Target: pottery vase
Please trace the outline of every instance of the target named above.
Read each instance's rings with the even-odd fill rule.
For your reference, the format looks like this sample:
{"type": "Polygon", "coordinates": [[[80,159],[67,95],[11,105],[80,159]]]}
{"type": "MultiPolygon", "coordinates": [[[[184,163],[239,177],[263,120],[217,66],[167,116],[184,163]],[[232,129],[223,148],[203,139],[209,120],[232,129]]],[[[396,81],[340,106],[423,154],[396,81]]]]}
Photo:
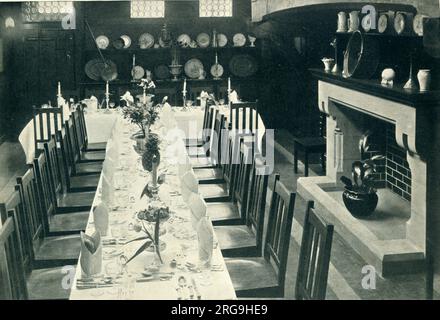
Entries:
{"type": "Polygon", "coordinates": [[[425,91],[429,91],[431,82],[431,71],[428,69],[420,69],[417,76],[419,83],[420,91],[425,92],[425,91]]]}

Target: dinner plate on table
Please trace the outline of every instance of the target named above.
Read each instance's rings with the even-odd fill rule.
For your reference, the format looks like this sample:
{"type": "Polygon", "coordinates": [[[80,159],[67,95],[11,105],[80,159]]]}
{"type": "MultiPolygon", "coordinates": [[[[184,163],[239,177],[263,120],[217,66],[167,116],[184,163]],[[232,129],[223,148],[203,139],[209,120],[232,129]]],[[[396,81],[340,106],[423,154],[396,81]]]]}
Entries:
{"type": "Polygon", "coordinates": [[[153,47],[155,42],[154,38],[151,34],[147,33],[143,33],[139,38],[139,45],[141,49],[146,49],[151,48],[153,47]]]}
{"type": "Polygon", "coordinates": [[[240,54],[232,57],[230,61],[229,66],[230,72],[234,75],[238,77],[242,77],[243,78],[253,76],[258,70],[258,64],[256,59],[252,56],[248,54],[240,54]]]}
{"type": "Polygon", "coordinates": [[[154,72],[155,75],[157,79],[163,80],[164,79],[168,79],[170,76],[170,74],[168,66],[164,65],[159,65],[155,67],[154,72]]]}
{"type": "Polygon", "coordinates": [[[200,70],[204,70],[204,68],[203,63],[198,59],[194,58],[187,61],[184,67],[185,74],[190,78],[195,79],[199,78],[200,74],[200,70]]]}
{"type": "Polygon", "coordinates": [[[197,39],[196,40],[199,46],[199,47],[204,48],[208,47],[210,44],[210,36],[206,33],[200,33],[197,37],[197,39]]]}

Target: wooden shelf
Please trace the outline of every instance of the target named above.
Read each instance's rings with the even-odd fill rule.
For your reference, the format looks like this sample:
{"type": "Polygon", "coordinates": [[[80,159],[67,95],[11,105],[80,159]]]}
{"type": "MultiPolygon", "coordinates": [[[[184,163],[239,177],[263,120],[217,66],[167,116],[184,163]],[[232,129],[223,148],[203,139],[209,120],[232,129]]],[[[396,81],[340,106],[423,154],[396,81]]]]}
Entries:
{"type": "MultiPolygon", "coordinates": [[[[200,48],[179,48],[179,52],[184,53],[191,53],[196,52],[198,53],[203,52],[207,52],[238,51],[246,51],[244,52],[253,51],[257,51],[259,47],[244,46],[246,47],[220,47],[214,48],[216,47],[200,48]]],[[[165,52],[170,52],[172,48],[150,48],[146,49],[134,48],[121,49],[110,48],[106,49],[100,49],[103,54],[107,53],[112,54],[119,54],[117,53],[123,54],[132,53],[130,54],[137,53],[135,54],[143,53],[147,54],[153,53],[162,54],[165,52]]],[[[85,52],[88,53],[94,53],[98,54],[97,49],[86,49],[85,52]]]]}

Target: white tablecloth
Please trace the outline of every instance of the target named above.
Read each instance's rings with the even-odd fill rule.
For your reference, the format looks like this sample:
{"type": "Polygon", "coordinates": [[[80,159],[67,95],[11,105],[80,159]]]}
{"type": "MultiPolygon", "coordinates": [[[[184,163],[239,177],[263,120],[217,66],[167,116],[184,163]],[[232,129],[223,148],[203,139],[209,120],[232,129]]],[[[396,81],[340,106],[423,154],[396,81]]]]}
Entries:
{"type": "MultiPolygon", "coordinates": [[[[236,295],[229,275],[222,256],[220,248],[216,247],[213,252],[212,266],[216,266],[215,271],[208,271],[201,273],[195,273],[183,268],[176,268],[169,265],[173,258],[178,260],[183,267],[186,262],[198,264],[197,236],[191,225],[190,211],[184,203],[181,196],[172,193],[180,190],[180,183],[177,173],[177,166],[167,164],[167,153],[162,150],[159,171],[166,173],[166,181],[160,188],[160,197],[175,213],[174,217],[166,223],[166,234],[161,236],[161,242],[166,242],[166,249],[161,253],[164,264],[160,267],[160,272],[174,272],[175,274],[170,280],[164,281],[156,280],[148,282],[136,282],[129,299],[177,299],[178,278],[183,275],[187,280],[194,279],[200,292],[202,299],[235,299],[236,295]]],[[[110,223],[108,233],[110,237],[122,236],[129,240],[140,236],[140,234],[129,230],[130,223],[136,223],[135,213],[147,207],[150,200],[145,197],[140,200],[140,195],[150,176],[141,166],[140,157],[133,149],[134,141],[130,139],[131,134],[137,131],[137,127],[128,124],[120,117],[114,131],[112,141],[120,137],[120,162],[121,170],[116,171],[112,178],[121,189],[115,191],[114,201],[119,207],[118,211],[110,211],[110,223]]],[[[116,299],[121,298],[114,287],[104,288],[80,289],[76,288],[77,279],[81,278],[81,267],[78,262],[71,292],[70,299],[116,299]]],[[[151,252],[143,252],[128,264],[128,272],[136,278],[140,277],[145,268],[151,265],[155,255],[151,252]]],[[[140,242],[134,242],[118,248],[110,246],[103,246],[104,255],[121,250],[128,258],[139,248],[140,242]]],[[[92,234],[94,230],[93,214],[90,214],[88,225],[86,229],[86,234],[92,234]]],[[[100,203],[100,192],[103,176],[103,174],[93,203],[94,207],[100,203]]],[[[114,262],[114,257],[103,261],[103,274],[114,262]]]]}

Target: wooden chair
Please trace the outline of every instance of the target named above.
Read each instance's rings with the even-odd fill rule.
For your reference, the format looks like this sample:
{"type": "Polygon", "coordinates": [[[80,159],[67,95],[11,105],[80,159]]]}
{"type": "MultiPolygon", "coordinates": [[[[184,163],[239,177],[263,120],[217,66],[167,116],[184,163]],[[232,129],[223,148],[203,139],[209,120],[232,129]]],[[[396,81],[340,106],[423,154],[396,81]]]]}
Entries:
{"type": "Polygon", "coordinates": [[[209,105],[207,105],[204,110],[204,115],[202,127],[202,135],[201,139],[192,139],[190,138],[185,140],[186,147],[188,148],[195,147],[199,148],[204,146],[209,140],[211,133],[212,128],[213,130],[213,122],[215,118],[216,120],[215,110],[215,106],[213,105],[207,106],[209,105]]]}
{"type": "Polygon", "coordinates": [[[45,157],[38,157],[35,161],[34,166],[36,169],[38,179],[39,175],[39,172],[44,169],[49,170],[49,175],[57,201],[56,202],[56,213],[65,213],[74,212],[89,211],[94,200],[95,192],[91,191],[81,192],[68,192],[64,175],[62,173],[61,159],[59,153],[55,140],[51,139],[50,141],[44,144],[45,153],[45,157]],[[46,161],[48,165],[45,165],[46,161]]]}
{"type": "MultiPolygon", "coordinates": [[[[229,182],[229,186],[226,184],[225,188],[228,188],[231,195],[231,201],[226,201],[220,197],[220,199],[216,198],[208,199],[207,207],[209,215],[214,226],[222,226],[241,225],[245,224],[245,220],[247,209],[247,202],[249,194],[248,190],[250,181],[250,175],[252,163],[251,150],[252,146],[249,147],[248,142],[243,138],[242,138],[238,147],[240,148],[239,162],[235,161],[230,161],[231,164],[225,165],[225,173],[233,174],[233,178],[226,177],[225,183],[229,182]],[[234,170],[231,172],[227,170],[234,170]]],[[[199,192],[203,193],[203,187],[199,185],[199,192]]],[[[232,153],[232,142],[228,151],[232,153]]]]}
{"type": "Polygon", "coordinates": [[[95,151],[87,151],[85,148],[85,139],[81,123],[79,110],[75,110],[71,115],[72,120],[73,124],[72,130],[73,129],[74,137],[77,143],[75,145],[77,148],[76,152],[78,153],[78,161],[87,163],[88,162],[100,162],[104,161],[105,157],[105,150],[95,151]]]}
{"type": "MultiPolygon", "coordinates": [[[[28,213],[35,218],[38,214],[42,215],[41,220],[44,234],[48,236],[55,235],[60,235],[77,234],[81,231],[85,230],[88,221],[89,213],[88,211],[73,212],[68,214],[56,214],[56,207],[53,196],[47,192],[49,188],[45,188],[44,184],[39,185],[35,176],[33,166],[27,170],[23,176],[17,178],[17,189],[20,193],[22,203],[26,205],[28,213]]],[[[45,179],[50,185],[50,180],[45,179]]]]}
{"type": "Polygon", "coordinates": [[[79,233],[75,234],[59,236],[52,236],[45,233],[44,218],[39,206],[39,198],[34,194],[30,198],[23,197],[23,192],[17,188],[6,202],[0,206],[2,211],[8,213],[14,211],[14,218],[17,223],[17,227],[19,231],[23,253],[23,264],[25,271],[30,270],[43,268],[63,266],[76,264],[79,254],[81,246],[80,237],[79,233]]]}
{"type": "Polygon", "coordinates": [[[304,175],[307,177],[309,174],[309,154],[321,154],[321,165],[324,172],[325,170],[325,157],[326,149],[325,126],[325,118],[321,113],[320,128],[320,136],[316,137],[294,137],[294,173],[297,174],[298,172],[298,157],[299,153],[304,153],[304,167],[305,165],[304,175]]]}
{"type": "MultiPolygon", "coordinates": [[[[57,237],[51,237],[47,239],[41,240],[40,236],[29,234],[29,227],[24,220],[19,220],[19,217],[26,218],[26,206],[22,205],[20,194],[16,190],[5,204],[0,204],[0,211],[3,221],[3,225],[0,230],[0,239],[4,237],[9,241],[15,242],[14,246],[7,246],[11,250],[5,259],[0,259],[0,265],[6,264],[14,266],[14,283],[4,286],[11,288],[13,292],[12,297],[15,299],[68,299],[71,289],[62,287],[63,279],[66,275],[63,269],[66,265],[70,265],[74,267],[77,260],[77,256],[73,259],[61,259],[54,263],[54,260],[40,260],[44,256],[52,258],[61,252],[67,256],[74,248],[77,250],[76,255],[79,255],[80,243],[79,236],[76,236],[76,245],[71,241],[57,237]],[[31,238],[35,238],[35,242],[28,243],[21,238],[27,234],[31,236],[31,238]]],[[[2,256],[2,246],[0,243],[0,257],[2,256]]],[[[38,217],[32,217],[36,222],[38,217]]],[[[13,273],[8,272],[9,276],[13,273]]],[[[3,282],[1,280],[0,287],[3,282]]]]}
{"type": "Polygon", "coordinates": [[[84,163],[79,161],[79,147],[77,141],[75,137],[74,127],[72,118],[69,118],[65,123],[66,145],[68,151],[67,154],[72,170],[72,175],[76,176],[85,175],[93,175],[100,174],[102,169],[102,162],[88,162],[84,163]]]}
{"type": "Polygon", "coordinates": [[[266,166],[260,155],[257,154],[252,164],[250,182],[249,188],[245,192],[247,199],[246,216],[245,225],[214,226],[214,229],[221,249],[224,256],[229,257],[244,257],[261,256],[262,252],[262,243],[264,219],[264,215],[266,204],[266,197],[268,186],[268,180],[269,174],[266,166]]]}
{"type": "Polygon", "coordinates": [[[325,300],[331,252],[333,233],[334,226],[326,223],[320,219],[313,208],[313,201],[308,202],[303,232],[296,283],[295,295],[297,300],[325,300]]]}
{"type": "Polygon", "coordinates": [[[290,235],[293,217],[295,194],[288,191],[284,185],[279,180],[279,175],[276,175],[273,193],[269,212],[268,223],[266,235],[264,242],[264,253],[263,257],[246,258],[226,258],[225,261],[235,289],[238,297],[283,297],[290,235]]]}
{"type": "MultiPolygon", "coordinates": [[[[97,186],[100,178],[100,174],[96,174],[74,175],[74,169],[75,165],[73,162],[73,158],[71,152],[71,148],[69,148],[69,140],[67,130],[64,132],[58,132],[58,138],[56,139],[59,143],[59,150],[61,158],[61,164],[62,172],[64,176],[64,180],[66,181],[67,191],[70,192],[96,191],[97,186]]],[[[66,123],[67,126],[67,120],[66,123]]]]}
{"type": "Polygon", "coordinates": [[[218,202],[229,202],[233,200],[235,177],[235,171],[239,163],[240,147],[242,142],[244,141],[245,135],[240,134],[236,134],[233,136],[229,135],[229,130],[222,130],[221,145],[222,150],[227,150],[227,152],[222,151],[222,159],[220,159],[222,166],[223,181],[221,183],[209,184],[199,184],[199,192],[204,198],[207,203],[218,202]]]}
{"type": "Polygon", "coordinates": [[[34,117],[33,118],[34,139],[35,147],[35,155],[37,156],[39,152],[41,152],[43,148],[43,144],[51,139],[52,135],[61,130],[62,130],[63,114],[63,109],[55,107],[47,108],[38,108],[33,106],[34,117]]]}
{"type": "Polygon", "coordinates": [[[18,233],[15,227],[14,217],[10,217],[5,220],[0,228],[0,300],[28,300],[28,294],[26,285],[25,272],[22,263],[21,251],[18,233]]]}
{"type": "Polygon", "coordinates": [[[94,143],[90,143],[88,142],[88,138],[87,127],[84,112],[84,107],[81,103],[77,106],[77,110],[79,115],[80,124],[83,138],[83,150],[86,151],[105,151],[107,143],[106,142],[94,143]]]}

